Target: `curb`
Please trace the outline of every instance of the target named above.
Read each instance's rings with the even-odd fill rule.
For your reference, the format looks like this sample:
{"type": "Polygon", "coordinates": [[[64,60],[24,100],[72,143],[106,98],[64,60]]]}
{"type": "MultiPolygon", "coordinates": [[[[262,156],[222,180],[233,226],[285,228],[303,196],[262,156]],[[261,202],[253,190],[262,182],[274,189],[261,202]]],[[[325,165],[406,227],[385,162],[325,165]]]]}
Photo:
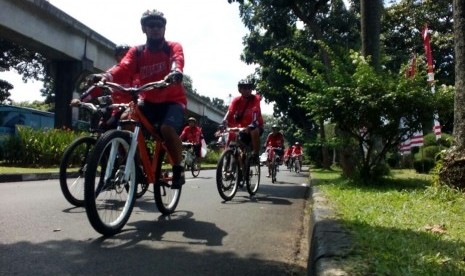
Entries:
{"type": "Polygon", "coordinates": [[[349,233],[341,224],[337,219],[335,213],[331,207],[328,200],[325,198],[323,193],[316,187],[311,185],[310,189],[312,204],[312,212],[309,230],[310,244],[310,249],[308,261],[308,275],[313,276],[321,275],[328,276],[343,276],[350,275],[344,269],[344,258],[348,255],[351,248],[352,241],[349,233]]]}
{"type": "Polygon", "coordinates": [[[59,173],[57,172],[53,172],[49,173],[34,173],[20,174],[22,173],[14,174],[0,174],[0,183],[5,182],[13,182],[30,181],[43,180],[54,179],[58,179],[59,177],[59,173]]]}

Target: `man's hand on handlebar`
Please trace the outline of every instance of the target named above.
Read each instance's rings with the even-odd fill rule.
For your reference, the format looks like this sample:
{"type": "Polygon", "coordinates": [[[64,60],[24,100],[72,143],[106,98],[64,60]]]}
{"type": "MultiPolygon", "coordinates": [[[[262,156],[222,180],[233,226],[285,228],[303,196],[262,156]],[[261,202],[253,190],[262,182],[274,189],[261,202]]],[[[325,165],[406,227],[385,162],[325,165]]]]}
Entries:
{"type": "Polygon", "coordinates": [[[79,107],[81,105],[81,101],[78,99],[72,99],[70,103],[70,106],[73,107],[79,107]]]}
{"type": "Polygon", "coordinates": [[[107,80],[104,74],[91,74],[86,78],[87,84],[87,85],[91,85],[100,82],[98,81],[106,82],[107,80]]]}
{"type": "Polygon", "coordinates": [[[175,84],[179,84],[182,83],[183,78],[183,74],[181,72],[177,71],[171,71],[165,78],[164,80],[169,83],[175,84]]]}

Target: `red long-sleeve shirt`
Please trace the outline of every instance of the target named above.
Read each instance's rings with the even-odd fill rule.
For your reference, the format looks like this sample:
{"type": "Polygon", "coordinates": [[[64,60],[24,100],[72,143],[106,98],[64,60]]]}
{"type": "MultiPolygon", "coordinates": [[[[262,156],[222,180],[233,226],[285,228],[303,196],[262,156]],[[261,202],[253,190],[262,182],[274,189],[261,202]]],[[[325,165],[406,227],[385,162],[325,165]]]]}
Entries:
{"type": "Polygon", "coordinates": [[[265,144],[266,147],[279,147],[283,149],[284,149],[284,137],[282,133],[280,132],[279,132],[275,134],[273,132],[269,134],[268,135],[265,144]]]}
{"type": "MultiPolygon", "coordinates": [[[[141,86],[147,83],[161,80],[173,70],[183,73],[184,63],[184,56],[181,44],[175,42],[165,41],[162,49],[155,51],[150,50],[145,46],[137,46],[131,48],[120,63],[107,72],[111,75],[110,80],[117,79],[124,83],[137,76],[141,86]]],[[[187,101],[184,88],[182,84],[174,84],[164,88],[147,91],[140,93],[140,99],[154,103],[158,103],[173,102],[178,103],[186,107],[187,101]]]]}
{"type": "Polygon", "coordinates": [[[252,95],[248,98],[240,96],[233,99],[229,107],[228,111],[228,115],[226,119],[228,126],[235,127],[246,127],[254,122],[254,114],[256,117],[255,119],[258,127],[263,127],[263,118],[261,113],[260,104],[260,95],[252,95]],[[242,117],[237,120],[234,118],[238,116],[242,117]]]}
{"type": "Polygon", "coordinates": [[[202,132],[200,127],[194,126],[186,126],[183,130],[180,136],[180,137],[182,141],[186,141],[195,144],[200,144],[203,137],[202,132]]]}

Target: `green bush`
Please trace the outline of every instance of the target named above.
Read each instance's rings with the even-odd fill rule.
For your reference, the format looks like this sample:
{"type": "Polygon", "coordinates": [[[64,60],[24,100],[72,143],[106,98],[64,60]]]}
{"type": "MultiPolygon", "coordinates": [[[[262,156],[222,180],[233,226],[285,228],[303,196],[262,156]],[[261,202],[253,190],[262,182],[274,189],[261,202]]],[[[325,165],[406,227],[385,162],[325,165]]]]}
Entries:
{"type": "Polygon", "coordinates": [[[430,170],[435,166],[435,162],[434,159],[429,158],[425,158],[420,160],[415,160],[413,164],[414,168],[415,169],[417,173],[429,173],[430,170]]]}
{"type": "Polygon", "coordinates": [[[2,163],[6,165],[13,165],[29,167],[45,167],[58,166],[62,157],[65,148],[76,138],[81,135],[68,130],[52,129],[47,129],[35,130],[29,127],[21,126],[17,126],[17,134],[9,137],[3,142],[1,147],[3,153],[1,157],[2,163]]]}

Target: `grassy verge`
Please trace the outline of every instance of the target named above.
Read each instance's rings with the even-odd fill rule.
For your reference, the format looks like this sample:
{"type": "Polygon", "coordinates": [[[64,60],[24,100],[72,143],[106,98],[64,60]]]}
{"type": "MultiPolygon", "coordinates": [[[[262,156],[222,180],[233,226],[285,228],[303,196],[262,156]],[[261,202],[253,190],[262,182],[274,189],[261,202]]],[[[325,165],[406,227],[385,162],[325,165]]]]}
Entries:
{"type": "Polygon", "coordinates": [[[347,260],[351,268],[350,275],[465,275],[465,195],[444,187],[440,188],[430,187],[431,175],[418,175],[413,171],[394,171],[392,176],[381,181],[367,186],[341,178],[338,171],[329,171],[313,170],[312,175],[320,181],[316,184],[324,192],[329,201],[333,203],[335,210],[343,224],[351,231],[354,243],[352,252],[347,260]]]}
{"type": "Polygon", "coordinates": [[[0,166],[0,174],[7,174],[26,173],[35,173],[54,172],[59,172],[59,168],[34,168],[14,167],[8,167],[0,166]]]}

